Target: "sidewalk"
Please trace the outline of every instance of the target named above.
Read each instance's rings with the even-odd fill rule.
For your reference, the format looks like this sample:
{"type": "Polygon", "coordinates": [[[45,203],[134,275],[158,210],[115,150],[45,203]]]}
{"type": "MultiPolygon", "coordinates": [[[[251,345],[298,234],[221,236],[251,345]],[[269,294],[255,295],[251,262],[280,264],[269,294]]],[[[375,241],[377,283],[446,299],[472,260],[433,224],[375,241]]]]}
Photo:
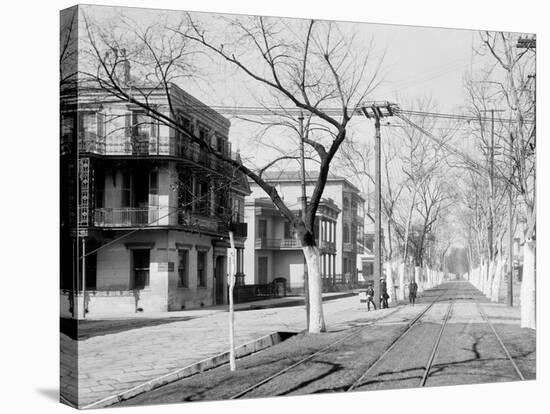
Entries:
{"type": "MultiPolygon", "coordinates": [[[[228,304],[218,305],[200,309],[151,313],[117,314],[110,314],[106,316],[101,315],[97,316],[88,316],[85,320],[141,319],[164,319],[188,317],[194,318],[208,316],[217,313],[228,311],[228,304]]],[[[286,296],[279,298],[272,298],[241,303],[234,304],[235,311],[241,311],[305,305],[303,296],[286,296]]],[[[351,291],[323,293],[323,302],[356,295],[358,291],[350,290],[351,291]]]]}
{"type": "MultiPolygon", "coordinates": [[[[79,406],[84,406],[180,368],[229,350],[227,306],[192,311],[174,312],[155,315],[149,314],[150,318],[165,317],[163,323],[140,327],[109,334],[93,336],[87,339],[76,341],[61,333],[61,380],[68,393],[65,397],[73,403],[78,399],[79,406]],[[74,353],[78,346],[78,373],[70,372],[74,366],[74,353]]],[[[235,344],[238,346],[274,332],[299,332],[305,329],[305,314],[302,297],[288,297],[245,303],[236,305],[239,311],[235,313],[235,344]]],[[[323,294],[325,318],[328,329],[334,328],[336,324],[363,317],[367,314],[354,291],[323,294]]],[[[127,322],[135,322],[136,316],[127,317],[127,322]]],[[[106,320],[97,322],[110,323],[106,320]]]]}

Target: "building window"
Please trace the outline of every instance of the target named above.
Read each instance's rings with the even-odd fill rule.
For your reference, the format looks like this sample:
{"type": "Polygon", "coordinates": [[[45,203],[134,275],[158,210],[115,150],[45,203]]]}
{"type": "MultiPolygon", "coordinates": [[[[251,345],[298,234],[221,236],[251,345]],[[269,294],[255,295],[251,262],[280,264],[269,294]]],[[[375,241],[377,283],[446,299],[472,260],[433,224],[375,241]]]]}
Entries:
{"type": "Polygon", "coordinates": [[[184,210],[191,210],[192,206],[193,198],[193,178],[190,172],[186,170],[178,170],[178,180],[177,184],[178,192],[178,208],[184,210]]]}
{"type": "Polygon", "coordinates": [[[209,187],[207,181],[197,181],[196,188],[196,210],[198,214],[207,215],[209,214],[209,187]]]}
{"type": "Polygon", "coordinates": [[[258,237],[261,238],[267,238],[267,222],[268,221],[260,219],[258,225],[258,237]]]}
{"type": "Polygon", "coordinates": [[[284,238],[287,239],[291,239],[295,238],[295,233],[291,223],[287,221],[285,221],[284,224],[284,238]]]}
{"type": "Polygon", "coordinates": [[[134,137],[144,141],[149,141],[150,138],[156,136],[156,124],[154,120],[148,116],[143,113],[135,112],[132,115],[133,133],[134,137]]]}
{"type": "Polygon", "coordinates": [[[344,243],[349,243],[350,241],[350,237],[349,226],[348,224],[344,224],[343,229],[343,239],[344,243]]]}
{"type": "Polygon", "coordinates": [[[96,114],[92,112],[86,112],[84,113],[80,113],[79,119],[80,123],[80,128],[81,140],[86,141],[91,140],[95,140],[97,137],[97,121],[96,114]]]}
{"type": "Polygon", "coordinates": [[[74,127],[75,123],[75,119],[74,114],[70,113],[61,115],[61,143],[71,143],[73,140],[74,127]]]}
{"type": "Polygon", "coordinates": [[[189,251],[186,249],[178,249],[178,287],[182,287],[186,288],[189,287],[188,280],[188,265],[189,251]]]}
{"type": "Polygon", "coordinates": [[[343,205],[343,209],[345,210],[349,209],[350,205],[349,199],[346,197],[345,199],[344,197],[343,205]]]}
{"type": "Polygon", "coordinates": [[[159,205],[158,196],[159,192],[158,191],[158,177],[159,179],[158,171],[154,170],[153,169],[150,173],[149,178],[149,196],[148,205],[153,206],[157,206],[159,205]]]}
{"type": "Polygon", "coordinates": [[[204,142],[208,142],[207,138],[208,136],[208,132],[206,128],[200,127],[199,130],[199,136],[200,140],[204,142]]]}
{"type": "Polygon", "coordinates": [[[223,153],[224,151],[224,147],[225,147],[223,138],[219,136],[215,136],[216,142],[216,149],[219,153],[223,153]]]}
{"type": "Polygon", "coordinates": [[[132,251],[133,255],[133,274],[132,283],[131,289],[136,290],[144,289],[145,287],[149,286],[150,257],[150,249],[137,249],[132,251]]]}
{"type": "Polygon", "coordinates": [[[131,174],[128,172],[123,172],[122,177],[122,184],[121,195],[122,197],[121,202],[121,206],[124,207],[131,207],[132,205],[131,194],[132,196],[132,185],[131,174]]]}
{"type": "Polygon", "coordinates": [[[197,286],[202,287],[206,287],[207,285],[206,277],[207,267],[207,252],[205,251],[198,251],[197,254],[197,286]]]}

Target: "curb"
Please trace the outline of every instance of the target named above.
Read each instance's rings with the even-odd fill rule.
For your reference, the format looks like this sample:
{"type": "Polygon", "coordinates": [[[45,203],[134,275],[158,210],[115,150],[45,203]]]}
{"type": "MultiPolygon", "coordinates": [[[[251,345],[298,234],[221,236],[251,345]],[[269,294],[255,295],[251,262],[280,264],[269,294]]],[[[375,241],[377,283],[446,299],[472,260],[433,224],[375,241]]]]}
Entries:
{"type": "MultiPolygon", "coordinates": [[[[103,408],[152,390],[166,384],[212,369],[229,362],[229,351],[228,351],[200,361],[150,380],[114,395],[106,397],[98,401],[82,406],[78,406],[79,409],[88,409],[103,408]]],[[[277,344],[300,332],[274,332],[239,346],[235,350],[235,357],[240,358],[262,350],[277,344]]],[[[70,405],[74,406],[72,402],[70,405]]]]}
{"type": "MultiPolygon", "coordinates": [[[[285,307],[291,307],[296,306],[305,305],[304,299],[301,297],[294,300],[290,300],[285,302],[262,305],[255,305],[252,303],[248,306],[243,306],[238,309],[235,309],[235,312],[254,310],[267,309],[285,307]]],[[[333,300],[340,299],[357,295],[357,292],[346,292],[341,294],[324,297],[322,298],[322,302],[327,302],[333,300]]]]}

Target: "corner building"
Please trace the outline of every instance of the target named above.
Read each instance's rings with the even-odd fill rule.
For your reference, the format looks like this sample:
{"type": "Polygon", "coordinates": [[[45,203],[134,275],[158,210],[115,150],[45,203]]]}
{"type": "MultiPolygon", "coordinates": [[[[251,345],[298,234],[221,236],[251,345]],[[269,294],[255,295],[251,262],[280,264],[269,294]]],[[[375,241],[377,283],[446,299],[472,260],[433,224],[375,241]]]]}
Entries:
{"type": "MultiPolygon", "coordinates": [[[[99,90],[80,89],[73,99],[62,94],[61,137],[61,314],[80,318],[86,315],[103,315],[142,312],[147,313],[199,308],[226,303],[229,229],[234,231],[238,262],[238,278],[243,279],[242,259],[246,230],[244,219],[244,198],[249,192],[248,182],[244,176],[209,152],[202,149],[186,135],[154,120],[140,107],[114,100],[99,90]]],[[[166,116],[176,120],[190,133],[209,143],[215,151],[238,160],[238,154],[232,153],[228,137],[230,124],[228,120],[175,85],[171,85],[169,91],[174,111],[169,111],[165,90],[148,89],[149,103],[166,116]]]]}

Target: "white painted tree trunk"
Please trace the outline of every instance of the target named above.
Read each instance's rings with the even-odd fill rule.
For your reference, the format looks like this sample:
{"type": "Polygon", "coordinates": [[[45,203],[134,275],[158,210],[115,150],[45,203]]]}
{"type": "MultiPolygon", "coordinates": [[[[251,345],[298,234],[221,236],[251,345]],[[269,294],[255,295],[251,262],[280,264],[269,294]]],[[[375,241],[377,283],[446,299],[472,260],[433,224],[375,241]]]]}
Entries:
{"type": "Polygon", "coordinates": [[[398,299],[400,300],[404,300],[405,298],[405,263],[401,262],[398,267],[399,289],[399,295],[398,299]]]}
{"type": "Polygon", "coordinates": [[[387,293],[389,294],[390,298],[388,299],[388,303],[392,303],[390,302],[394,300],[394,292],[393,273],[392,262],[389,261],[385,263],[386,269],[386,281],[387,293]]]}
{"type": "Polygon", "coordinates": [[[317,333],[324,332],[326,328],[324,318],[322,306],[322,283],[320,273],[320,252],[317,246],[303,246],[302,248],[308,269],[308,277],[309,299],[310,308],[309,321],[309,333],[317,333]]]}
{"type": "Polygon", "coordinates": [[[418,292],[422,292],[424,290],[423,287],[423,281],[421,280],[422,268],[418,266],[415,266],[414,269],[414,277],[416,282],[418,286],[418,292]]]}
{"type": "Polygon", "coordinates": [[[501,256],[497,256],[496,262],[492,284],[492,289],[491,298],[490,298],[492,302],[498,302],[499,300],[499,295],[500,285],[502,274],[501,269],[502,271],[502,268],[503,260],[501,256]]]}
{"type": "Polygon", "coordinates": [[[489,300],[492,296],[492,287],[494,275],[495,265],[494,259],[488,263],[488,265],[487,282],[485,286],[485,294],[489,300]]]}
{"type": "Polygon", "coordinates": [[[524,244],[523,251],[523,274],[520,294],[521,316],[521,327],[536,329],[536,276],[535,260],[536,256],[535,243],[532,239],[527,239],[524,244]]]}

